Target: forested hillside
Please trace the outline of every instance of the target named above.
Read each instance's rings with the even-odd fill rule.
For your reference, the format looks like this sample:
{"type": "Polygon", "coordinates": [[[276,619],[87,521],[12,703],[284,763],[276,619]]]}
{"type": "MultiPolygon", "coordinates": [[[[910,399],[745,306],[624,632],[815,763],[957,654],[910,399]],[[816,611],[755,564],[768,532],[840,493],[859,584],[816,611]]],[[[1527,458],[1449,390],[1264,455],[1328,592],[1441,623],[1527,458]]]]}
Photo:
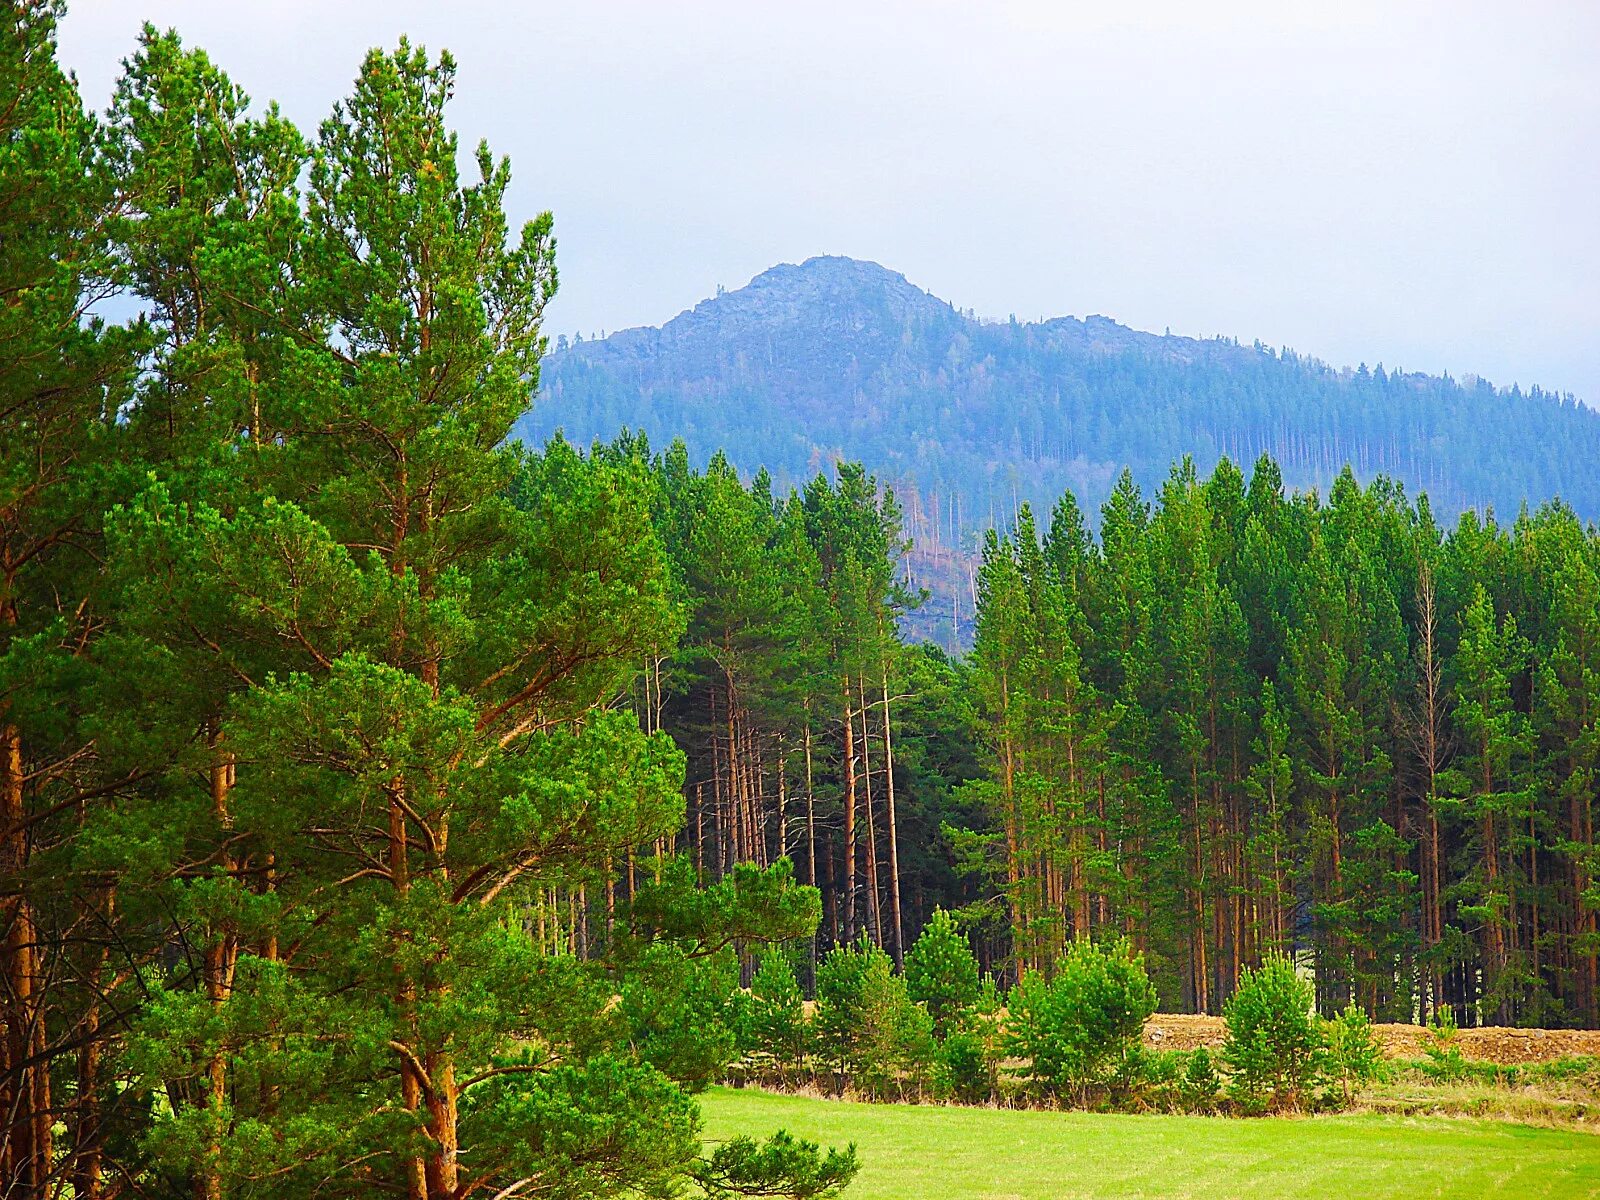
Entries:
{"type": "Polygon", "coordinates": [[[1291,487],[1326,489],[1346,463],[1364,480],[1383,472],[1415,494],[1425,489],[1441,515],[1488,506],[1508,518],[1523,504],[1561,497],[1583,516],[1600,516],[1600,414],[1567,398],[1372,366],[1343,371],[1286,350],[1136,332],[1103,317],[981,323],[875,264],[842,258],[816,258],[768,270],[743,288],[708,299],[659,328],[642,328],[557,346],[546,364],[542,402],[517,427],[531,445],[560,428],[576,442],[613,438],[624,427],[644,431],[659,443],[681,436],[698,464],[720,449],[736,450],[741,469],[767,468],[781,488],[802,481],[832,459],[857,459],[896,489],[918,550],[912,566],[937,594],[918,628],[949,645],[952,616],[970,633],[969,562],[951,563],[951,551],[975,551],[978,530],[1010,521],[1021,501],[1045,512],[1063,490],[1072,489],[1092,511],[1107,496],[1124,466],[1148,493],[1161,484],[1171,464],[1188,454],[1206,472],[1225,454],[1242,463],[1270,453],[1291,487]]]}

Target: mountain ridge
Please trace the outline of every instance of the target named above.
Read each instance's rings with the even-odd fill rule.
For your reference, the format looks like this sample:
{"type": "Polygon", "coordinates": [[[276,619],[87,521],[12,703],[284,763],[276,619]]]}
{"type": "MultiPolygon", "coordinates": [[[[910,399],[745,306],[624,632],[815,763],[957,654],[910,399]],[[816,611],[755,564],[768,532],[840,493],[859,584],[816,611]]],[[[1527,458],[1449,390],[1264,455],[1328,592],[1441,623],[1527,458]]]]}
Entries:
{"type": "Polygon", "coordinates": [[[1412,494],[1425,490],[1440,517],[1491,507],[1503,515],[1559,497],[1586,519],[1600,517],[1600,412],[1538,388],[1498,389],[1483,380],[1372,368],[1335,368],[1317,359],[1255,343],[1144,332],[1099,315],[1028,321],[981,321],[879,264],[837,256],[820,256],[767,269],[743,287],[707,298],[658,327],[636,327],[593,340],[559,340],[546,359],[539,397],[516,433],[536,445],[558,430],[579,444],[615,437],[623,427],[644,432],[659,449],[681,436],[698,463],[721,449],[745,472],[766,467],[782,490],[842,459],[858,459],[901,495],[911,535],[924,550],[971,554],[983,526],[1006,524],[1023,501],[1044,512],[1070,488],[1090,518],[1125,468],[1149,496],[1186,455],[1205,474],[1225,455],[1247,469],[1264,452],[1279,462],[1286,486],[1324,490],[1347,463],[1363,481],[1386,474],[1412,494]]]}

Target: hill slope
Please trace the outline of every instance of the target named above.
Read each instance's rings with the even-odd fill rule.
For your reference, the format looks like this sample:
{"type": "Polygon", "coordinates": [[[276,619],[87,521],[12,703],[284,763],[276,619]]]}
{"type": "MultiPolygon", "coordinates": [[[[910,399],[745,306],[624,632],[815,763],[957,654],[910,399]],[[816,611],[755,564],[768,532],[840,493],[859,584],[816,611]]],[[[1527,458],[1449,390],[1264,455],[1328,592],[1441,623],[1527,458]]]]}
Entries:
{"type": "Polygon", "coordinates": [[[536,443],[560,428],[575,442],[612,437],[624,426],[644,430],[658,447],[681,435],[697,460],[723,448],[744,469],[767,466],[781,489],[843,457],[858,458],[900,492],[924,572],[959,575],[975,529],[1006,520],[1021,500],[1045,510],[1069,487],[1091,515],[1125,466],[1148,492],[1162,482],[1174,461],[1190,453],[1203,473],[1224,453],[1247,466],[1264,451],[1278,460],[1289,485],[1324,487],[1347,461],[1363,479],[1384,472],[1429,496],[1445,519],[1464,508],[1491,506],[1508,517],[1523,503],[1561,497],[1586,517],[1600,516],[1600,413],[1543,391],[1498,390],[1486,382],[1376,370],[1341,370],[1285,350],[1138,332],[1101,317],[982,323],[876,264],[844,258],[817,258],[768,270],[742,288],[702,302],[659,328],[629,329],[599,340],[559,345],[546,360],[540,398],[518,432],[536,443]]]}

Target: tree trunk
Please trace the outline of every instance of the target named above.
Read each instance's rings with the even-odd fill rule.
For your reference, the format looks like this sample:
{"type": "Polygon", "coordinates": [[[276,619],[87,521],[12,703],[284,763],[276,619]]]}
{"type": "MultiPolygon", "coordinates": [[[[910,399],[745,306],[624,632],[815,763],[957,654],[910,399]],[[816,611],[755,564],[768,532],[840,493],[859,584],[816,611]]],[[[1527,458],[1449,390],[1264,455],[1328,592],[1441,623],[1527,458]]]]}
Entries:
{"type": "Polygon", "coordinates": [[[5,1068],[0,1085],[0,1120],[6,1122],[2,1179],[7,1195],[43,1198],[48,1184],[52,1155],[52,1120],[38,938],[31,902],[22,881],[29,857],[29,841],[25,826],[25,777],[20,730],[11,723],[0,725],[0,812],[5,828],[0,874],[17,892],[7,901],[4,973],[5,1068]]]}
{"type": "MultiPolygon", "coordinates": [[[[205,1160],[195,1187],[202,1200],[221,1200],[223,1193],[222,1168],[223,1152],[222,1143],[227,1131],[228,1083],[228,1046],[224,1040],[215,1047],[208,1064],[206,1105],[209,1115],[205,1160]]],[[[230,928],[212,929],[203,957],[204,986],[219,1028],[227,1028],[223,1015],[230,996],[237,957],[237,937],[230,928]]],[[[210,740],[213,762],[209,772],[213,813],[220,837],[227,840],[233,826],[229,799],[235,771],[231,756],[221,749],[221,730],[214,725],[210,740]]],[[[223,871],[231,877],[239,866],[230,851],[224,850],[220,860],[223,871]]]]}
{"type": "Polygon", "coordinates": [[[897,965],[903,965],[904,951],[901,888],[901,879],[898,858],[896,809],[894,783],[894,765],[889,691],[886,671],[883,677],[883,692],[885,767],[891,887],[892,924],[894,935],[894,952],[897,965]]]}
{"type": "Polygon", "coordinates": [[[873,941],[881,948],[884,942],[882,922],[875,817],[871,786],[869,711],[865,696],[863,681],[858,677],[857,687],[863,724],[861,732],[861,750],[863,761],[863,779],[867,837],[868,911],[873,941]]]}
{"type": "Polygon", "coordinates": [[[856,932],[856,861],[855,838],[856,814],[856,785],[854,731],[854,715],[850,701],[850,685],[847,677],[843,684],[844,707],[843,719],[844,737],[845,802],[843,837],[844,845],[844,941],[854,940],[856,932]]]}

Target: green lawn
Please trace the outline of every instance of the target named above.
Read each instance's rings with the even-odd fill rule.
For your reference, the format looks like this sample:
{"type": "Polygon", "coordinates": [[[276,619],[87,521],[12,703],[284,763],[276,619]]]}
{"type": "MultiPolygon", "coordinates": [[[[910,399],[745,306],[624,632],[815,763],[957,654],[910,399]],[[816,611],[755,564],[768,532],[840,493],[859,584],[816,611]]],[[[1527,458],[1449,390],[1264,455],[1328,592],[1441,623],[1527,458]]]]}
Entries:
{"type": "Polygon", "coordinates": [[[1167,1116],[1131,1116],[846,1103],[722,1088],[702,1099],[708,1137],[716,1140],[742,1132],[761,1136],[780,1128],[826,1145],[856,1142],[863,1166],[846,1200],[1096,1200],[1107,1197],[1138,1197],[1153,1200],[1356,1200],[1513,1197],[1517,1200],[1600,1196],[1600,1135],[1488,1122],[1370,1116],[1248,1120],[1167,1116]]]}

